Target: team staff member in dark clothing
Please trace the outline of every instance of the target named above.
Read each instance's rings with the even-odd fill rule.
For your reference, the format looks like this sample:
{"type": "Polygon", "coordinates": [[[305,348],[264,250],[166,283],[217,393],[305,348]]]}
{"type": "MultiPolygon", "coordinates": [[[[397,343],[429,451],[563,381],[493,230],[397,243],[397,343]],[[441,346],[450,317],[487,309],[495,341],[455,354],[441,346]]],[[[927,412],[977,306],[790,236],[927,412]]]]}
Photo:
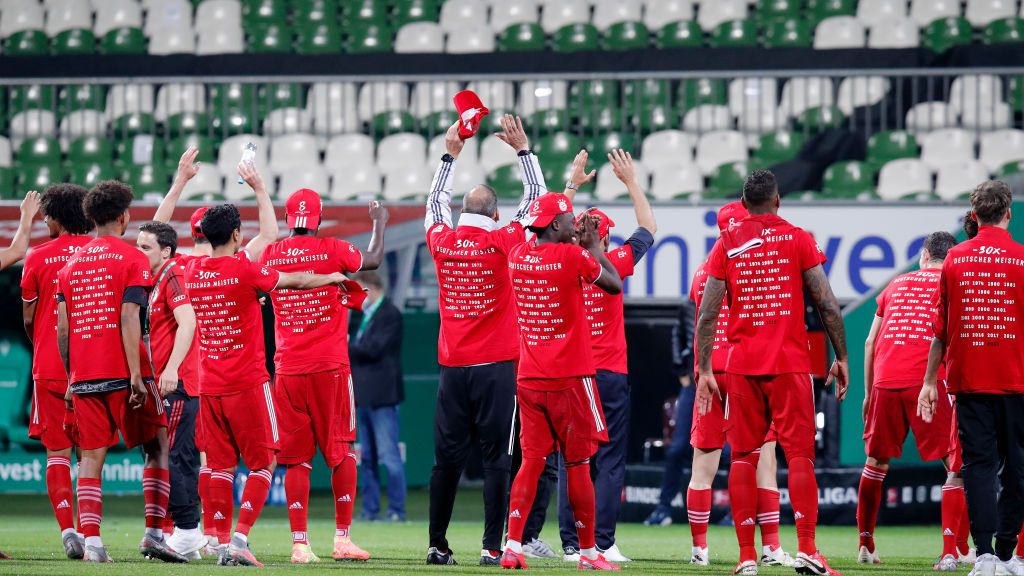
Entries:
{"type": "MultiPolygon", "coordinates": [[[[601,445],[593,459],[595,478],[596,510],[595,533],[597,548],[609,562],[629,562],[615,544],[615,531],[624,483],[628,433],[630,389],[627,374],[627,355],[622,294],[611,295],[592,285],[583,288],[584,305],[590,328],[590,338],[595,364],[598,393],[608,428],[609,443],[601,445]]],[[[593,208],[582,212],[577,219],[578,235],[582,236],[582,223],[585,218],[594,219],[607,257],[622,279],[631,276],[635,266],[653,244],[657,226],[653,212],[636,176],[636,170],[630,153],[619,149],[607,154],[616,176],[625,185],[633,204],[638,226],[622,247],[610,250],[610,230],[615,224],[605,213],[593,208]]],[[[565,561],[579,562],[579,546],[575,520],[569,505],[566,472],[563,466],[559,472],[559,522],[565,561]]],[[[572,202],[576,189],[570,181],[565,192],[572,202]]],[[[586,162],[584,150],[577,156],[586,162]]]]}
{"type": "Polygon", "coordinates": [[[507,255],[514,246],[525,242],[525,230],[520,221],[527,216],[530,203],[547,189],[539,166],[519,119],[507,114],[502,121],[503,133],[497,135],[517,152],[524,183],[524,197],[510,225],[500,227],[496,191],[482,184],[466,192],[458,227],[453,224],[450,207],[454,170],[464,143],[458,132],[459,122],[449,129],[445,140],[447,152],[441,159],[431,187],[424,224],[428,246],[435,263],[439,284],[440,333],[438,343],[438,358],[441,369],[435,416],[435,463],[431,474],[428,564],[455,564],[446,536],[458,486],[473,441],[480,443],[483,460],[485,523],[480,565],[498,565],[507,503],[516,405],[516,361],[519,356],[519,344],[507,255]]]}
{"type": "Polygon", "coordinates": [[[954,395],[963,463],[962,469],[972,536],[977,549],[977,561],[971,575],[990,576],[1002,568],[1010,575],[1024,575],[1024,562],[1013,556],[1024,513],[1024,385],[1024,247],[1013,240],[1008,231],[1011,214],[1012,193],[1004,182],[988,181],[979,185],[971,194],[972,215],[979,225],[977,236],[950,249],[943,265],[937,293],[937,312],[925,379],[918,401],[918,413],[930,423],[940,402],[937,386],[938,369],[944,356],[946,364],[948,392],[954,395]]]}
{"type": "Polygon", "coordinates": [[[361,313],[351,315],[349,345],[351,366],[357,406],[358,437],[362,445],[363,519],[375,520],[380,510],[380,487],[378,463],[384,464],[388,471],[388,511],[386,517],[389,521],[404,521],[406,488],[404,467],[399,448],[399,405],[404,401],[404,389],[401,365],[401,347],[403,328],[401,311],[385,296],[382,278],[375,272],[366,270],[355,275],[354,279],[369,290],[361,313]]]}

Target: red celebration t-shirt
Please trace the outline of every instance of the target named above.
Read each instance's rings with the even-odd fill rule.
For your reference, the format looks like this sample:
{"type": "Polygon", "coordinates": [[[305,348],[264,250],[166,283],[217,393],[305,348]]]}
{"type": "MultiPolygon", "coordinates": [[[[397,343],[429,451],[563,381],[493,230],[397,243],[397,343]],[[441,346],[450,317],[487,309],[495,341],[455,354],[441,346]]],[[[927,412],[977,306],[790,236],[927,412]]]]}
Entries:
{"type": "MultiPolygon", "coordinates": [[[[725,373],[730,346],[727,337],[727,332],[730,312],[727,299],[723,297],[723,302],[721,307],[716,326],[712,355],[712,368],[714,373],[725,373]]],[[[694,275],[691,283],[690,300],[694,302],[697,310],[695,317],[695,325],[699,320],[699,312],[707,280],[706,262],[700,265],[694,275]]],[[[699,358],[694,353],[694,373],[699,370],[699,358]]],[[[696,335],[693,349],[696,350],[696,335]]]]}
{"type": "MultiPolygon", "coordinates": [[[[189,296],[185,288],[182,265],[177,259],[170,259],[155,275],[156,283],[149,297],[149,306],[148,311],[150,348],[152,352],[153,367],[157,376],[162,374],[171,355],[178,328],[174,312],[179,307],[190,303],[189,296]]],[[[199,394],[198,358],[198,346],[194,339],[178,371],[178,378],[183,382],[186,394],[193,397],[199,394]]]]}
{"type": "MultiPolygon", "coordinates": [[[[593,284],[585,284],[583,288],[584,305],[589,323],[595,369],[627,374],[627,349],[625,335],[623,297],[622,293],[611,295],[593,284]]],[[[632,247],[627,244],[619,248],[610,251],[605,254],[622,279],[634,275],[634,256],[632,247]]]]}
{"type": "MultiPolygon", "coordinates": [[[[898,276],[875,298],[878,306],[876,316],[882,319],[882,326],[875,340],[874,357],[874,386],[883,389],[899,389],[922,386],[933,334],[932,330],[936,312],[934,300],[941,273],[940,269],[923,269],[898,276]]],[[[945,380],[944,364],[940,369],[938,379],[945,380]]]]}

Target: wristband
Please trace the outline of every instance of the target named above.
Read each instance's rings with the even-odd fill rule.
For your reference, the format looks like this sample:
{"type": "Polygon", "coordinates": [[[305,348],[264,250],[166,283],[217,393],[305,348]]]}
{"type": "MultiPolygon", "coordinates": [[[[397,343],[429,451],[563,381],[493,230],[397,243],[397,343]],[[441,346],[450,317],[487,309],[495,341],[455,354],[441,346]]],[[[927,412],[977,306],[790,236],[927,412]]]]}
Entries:
{"type": "Polygon", "coordinates": [[[565,188],[571,190],[578,190],[578,185],[577,185],[570,180],[569,179],[566,183],[565,188]]]}

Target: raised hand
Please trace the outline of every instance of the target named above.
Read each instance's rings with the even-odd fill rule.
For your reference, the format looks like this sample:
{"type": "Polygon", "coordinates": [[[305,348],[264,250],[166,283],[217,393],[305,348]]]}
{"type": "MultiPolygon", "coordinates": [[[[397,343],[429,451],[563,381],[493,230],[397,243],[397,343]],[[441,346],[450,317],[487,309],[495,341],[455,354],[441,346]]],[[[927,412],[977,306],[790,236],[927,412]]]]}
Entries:
{"type": "Polygon", "coordinates": [[[40,210],[41,200],[41,196],[37,191],[33,190],[27,193],[20,206],[20,211],[23,219],[31,221],[40,210]]]}
{"type": "Polygon", "coordinates": [[[588,152],[584,149],[579,152],[574,159],[572,165],[572,171],[570,177],[570,182],[578,187],[591,181],[597,175],[597,169],[592,169],[588,174],[586,167],[589,157],[588,152]]]}
{"type": "Polygon", "coordinates": [[[176,173],[174,179],[183,183],[188,181],[195,177],[199,170],[201,163],[196,161],[199,151],[196,146],[190,145],[180,157],[176,173]]]}
{"type": "Polygon", "coordinates": [[[608,158],[618,179],[625,184],[629,184],[636,181],[636,170],[630,153],[618,148],[608,154],[608,158]]]}
{"type": "Polygon", "coordinates": [[[460,121],[456,121],[446,132],[445,137],[446,152],[454,158],[457,158],[463,149],[465,142],[459,135],[460,121]]]}
{"type": "Polygon", "coordinates": [[[524,151],[529,149],[529,141],[519,117],[506,114],[501,121],[503,132],[496,133],[496,136],[518,152],[524,151]]]}
{"type": "Polygon", "coordinates": [[[601,242],[597,227],[597,219],[592,217],[581,218],[582,222],[582,229],[578,231],[579,243],[582,247],[592,251],[601,249],[601,242]]]}
{"type": "Polygon", "coordinates": [[[382,203],[376,200],[369,201],[369,214],[372,221],[382,224],[386,224],[389,219],[389,211],[382,203]]]}
{"type": "Polygon", "coordinates": [[[265,186],[261,174],[255,166],[254,162],[246,161],[241,161],[236,168],[240,177],[256,192],[265,191],[265,186]]]}

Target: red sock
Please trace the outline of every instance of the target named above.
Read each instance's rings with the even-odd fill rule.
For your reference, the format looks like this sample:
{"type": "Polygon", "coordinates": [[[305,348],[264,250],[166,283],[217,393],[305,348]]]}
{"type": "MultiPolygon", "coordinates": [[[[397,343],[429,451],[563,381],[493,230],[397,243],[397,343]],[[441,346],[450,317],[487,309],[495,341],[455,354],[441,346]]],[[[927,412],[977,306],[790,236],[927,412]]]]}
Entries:
{"type": "Polygon", "coordinates": [[[102,518],[102,483],[100,478],[87,478],[79,476],[77,486],[78,500],[82,533],[86,537],[99,537],[102,518]]]}
{"type": "Polygon", "coordinates": [[[352,520],[357,480],[357,471],[355,454],[346,449],[346,456],[338,466],[332,471],[332,489],[335,501],[336,535],[347,537],[352,520]]]}
{"type": "Polygon", "coordinates": [[[219,543],[225,544],[231,540],[231,530],[233,511],[233,473],[229,470],[215,470],[211,472],[209,488],[209,502],[214,514],[214,523],[219,543]]]}
{"type": "Polygon", "coordinates": [[[145,504],[146,528],[162,528],[167,509],[170,489],[169,476],[169,469],[147,468],[143,469],[143,492],[145,504]]]}
{"type": "Polygon", "coordinates": [[[264,468],[250,473],[245,485],[242,496],[242,503],[240,507],[236,531],[246,536],[257,520],[267,499],[273,476],[272,470],[264,468]]]}
{"type": "Polygon", "coordinates": [[[590,476],[590,466],[588,461],[580,464],[566,466],[567,476],[567,490],[570,503],[576,522],[576,526],[580,550],[595,548],[595,496],[593,483],[590,476]]]}
{"type": "Polygon", "coordinates": [[[692,538],[693,546],[703,548],[707,548],[707,533],[711,507],[712,493],[710,489],[699,489],[688,488],[686,498],[687,514],[692,538]]]}
{"type": "Polygon", "coordinates": [[[943,538],[943,545],[942,556],[949,554],[956,557],[958,533],[960,528],[960,519],[966,505],[964,487],[945,484],[942,488],[941,513],[941,522],[943,538]]]}
{"type": "Polygon", "coordinates": [[[166,536],[173,534],[174,528],[174,523],[173,519],[170,514],[166,514],[164,518],[161,526],[162,530],[166,536]]]}
{"type": "MultiPolygon", "coordinates": [[[[962,510],[959,521],[959,528],[956,536],[957,544],[957,548],[961,555],[966,555],[971,551],[968,542],[968,538],[970,535],[970,525],[968,512],[966,504],[966,500],[965,499],[962,505],[962,510]]],[[[1017,542],[1021,542],[1019,538],[1017,542]]]]}
{"type": "MultiPolygon", "coordinates": [[[[1015,555],[1020,556],[1024,556],[1024,528],[1023,526],[1019,536],[1018,534],[1017,546],[1015,551],[1015,555]]],[[[966,540],[965,543],[965,550],[964,555],[970,550],[966,547],[966,540]]]]}
{"type": "Polygon", "coordinates": [[[770,547],[773,551],[780,546],[779,531],[779,519],[780,497],[779,490],[763,488],[757,488],[757,519],[760,529],[763,546],[770,547]]]}
{"type": "Polygon", "coordinates": [[[61,531],[74,528],[74,497],[72,486],[70,468],[70,458],[59,456],[53,456],[47,458],[46,477],[46,483],[48,495],[58,524],[61,531]]]}
{"type": "Polygon", "coordinates": [[[311,463],[301,463],[303,464],[289,466],[286,472],[284,482],[289,521],[292,533],[293,543],[302,544],[308,544],[307,530],[308,526],[308,508],[309,500],[311,463]]]}
{"type": "MultiPolygon", "coordinates": [[[[75,524],[76,530],[79,534],[83,534],[81,526],[80,511],[80,506],[78,506],[76,500],[75,513],[75,524]]],[[[79,476],[80,468],[80,462],[76,462],[76,477],[79,476]]]]}
{"type": "Polygon", "coordinates": [[[805,457],[797,457],[791,459],[789,463],[789,489],[794,515],[798,540],[798,551],[810,555],[817,552],[815,536],[818,512],[818,495],[816,478],[812,459],[805,457]]]}
{"type": "Polygon", "coordinates": [[[870,553],[875,551],[873,536],[876,526],[878,513],[881,500],[883,483],[886,475],[886,470],[865,464],[860,480],[858,494],[858,502],[856,515],[861,546],[866,546],[870,553]]]}
{"type": "Polygon", "coordinates": [[[740,455],[733,452],[728,481],[731,506],[740,552],[740,562],[757,561],[759,557],[755,548],[755,540],[757,500],[756,471],[759,458],[759,451],[755,451],[740,455]]]}
{"type": "Polygon", "coordinates": [[[507,540],[522,542],[522,537],[526,521],[533,504],[539,479],[545,464],[545,459],[524,457],[520,468],[513,482],[510,495],[507,540]]]}
{"type": "Polygon", "coordinates": [[[198,490],[201,502],[203,531],[204,536],[218,537],[215,519],[215,510],[210,495],[210,482],[212,470],[205,466],[200,468],[198,484],[198,490]]]}

